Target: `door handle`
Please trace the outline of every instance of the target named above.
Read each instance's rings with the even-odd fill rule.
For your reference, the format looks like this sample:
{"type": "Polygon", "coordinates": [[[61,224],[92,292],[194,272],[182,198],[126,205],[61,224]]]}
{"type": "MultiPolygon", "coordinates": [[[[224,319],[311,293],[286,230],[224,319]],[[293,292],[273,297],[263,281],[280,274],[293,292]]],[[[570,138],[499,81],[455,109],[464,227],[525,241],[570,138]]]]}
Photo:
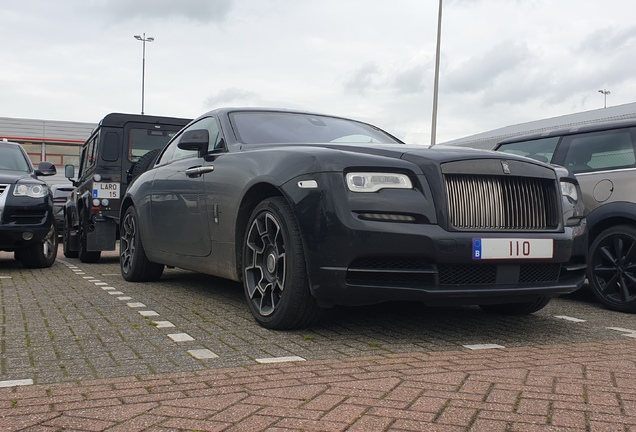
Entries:
{"type": "Polygon", "coordinates": [[[203,174],[211,172],[214,170],[214,166],[198,166],[200,167],[195,167],[187,169],[184,173],[189,177],[199,177],[203,174]]]}

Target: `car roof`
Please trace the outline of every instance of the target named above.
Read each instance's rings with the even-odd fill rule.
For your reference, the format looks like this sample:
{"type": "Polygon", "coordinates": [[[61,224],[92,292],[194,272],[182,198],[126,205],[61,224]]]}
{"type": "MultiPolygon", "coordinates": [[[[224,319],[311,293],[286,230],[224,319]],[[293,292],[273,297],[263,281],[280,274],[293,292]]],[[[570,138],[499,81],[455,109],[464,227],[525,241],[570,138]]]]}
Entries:
{"type": "Polygon", "coordinates": [[[636,126],[636,120],[632,119],[630,120],[625,120],[606,122],[602,122],[577,126],[554,129],[538,133],[528,134],[505,139],[496,144],[495,148],[503,144],[524,141],[534,140],[544,138],[582,133],[624,128],[636,126]]]}

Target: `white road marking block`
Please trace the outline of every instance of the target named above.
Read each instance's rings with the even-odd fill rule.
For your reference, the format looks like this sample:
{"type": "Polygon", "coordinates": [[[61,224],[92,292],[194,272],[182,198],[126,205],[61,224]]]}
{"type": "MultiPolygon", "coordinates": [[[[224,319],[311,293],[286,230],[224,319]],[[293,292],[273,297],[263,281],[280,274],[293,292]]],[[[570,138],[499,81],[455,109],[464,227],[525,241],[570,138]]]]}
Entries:
{"type": "Polygon", "coordinates": [[[159,316],[159,315],[156,311],[152,311],[150,310],[148,311],[138,311],[140,315],[145,316],[143,317],[159,316]]]}
{"type": "Polygon", "coordinates": [[[576,318],[567,316],[559,315],[554,317],[557,318],[573,322],[586,322],[586,320],[576,318]]]}
{"type": "Polygon", "coordinates": [[[195,350],[188,350],[187,353],[191,355],[193,357],[197,359],[207,359],[218,358],[219,356],[207,349],[199,349],[195,350]]]}
{"type": "Polygon", "coordinates": [[[158,328],[170,328],[175,327],[175,325],[168,321],[151,321],[151,324],[157,327],[158,328]]]}
{"type": "Polygon", "coordinates": [[[23,379],[21,380],[16,380],[0,381],[0,387],[12,387],[16,386],[33,385],[33,380],[31,379],[23,379]]]}
{"type": "Polygon", "coordinates": [[[125,301],[132,300],[132,297],[126,296],[122,296],[117,298],[119,300],[125,301]]]}
{"type": "Polygon", "coordinates": [[[107,290],[108,294],[113,295],[120,295],[124,294],[123,292],[119,291],[108,291],[107,290]]]}
{"type": "Polygon", "coordinates": [[[255,359],[256,362],[264,364],[277,363],[288,362],[305,361],[307,360],[303,358],[298,356],[289,356],[285,357],[281,357],[265,358],[255,359]]]}
{"type": "Polygon", "coordinates": [[[495,344],[474,344],[470,345],[463,345],[465,348],[473,350],[490,349],[499,349],[504,348],[506,347],[501,345],[495,344]]]}
{"type": "Polygon", "coordinates": [[[167,336],[175,342],[181,342],[194,341],[195,339],[189,335],[185,333],[178,333],[176,334],[168,334],[167,336]]]}
{"type": "Polygon", "coordinates": [[[131,308],[137,308],[146,307],[146,305],[140,302],[130,302],[132,303],[127,303],[127,306],[131,308]]]}

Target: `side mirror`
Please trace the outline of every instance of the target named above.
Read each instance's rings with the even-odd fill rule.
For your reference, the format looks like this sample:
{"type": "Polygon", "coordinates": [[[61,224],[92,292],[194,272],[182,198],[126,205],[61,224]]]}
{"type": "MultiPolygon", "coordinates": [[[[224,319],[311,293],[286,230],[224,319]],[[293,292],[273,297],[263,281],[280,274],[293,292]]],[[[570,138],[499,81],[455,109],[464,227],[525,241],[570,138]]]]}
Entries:
{"type": "Polygon", "coordinates": [[[69,179],[69,180],[74,177],[74,165],[70,164],[66,165],[65,166],[65,177],[69,179]]]}
{"type": "Polygon", "coordinates": [[[209,144],[209,133],[207,129],[196,129],[184,132],[177,145],[178,148],[185,150],[196,150],[200,157],[207,153],[209,144]]]}
{"type": "Polygon", "coordinates": [[[43,161],[39,163],[38,167],[35,171],[36,176],[51,176],[56,174],[57,172],[55,165],[53,163],[45,161],[43,161]]]}

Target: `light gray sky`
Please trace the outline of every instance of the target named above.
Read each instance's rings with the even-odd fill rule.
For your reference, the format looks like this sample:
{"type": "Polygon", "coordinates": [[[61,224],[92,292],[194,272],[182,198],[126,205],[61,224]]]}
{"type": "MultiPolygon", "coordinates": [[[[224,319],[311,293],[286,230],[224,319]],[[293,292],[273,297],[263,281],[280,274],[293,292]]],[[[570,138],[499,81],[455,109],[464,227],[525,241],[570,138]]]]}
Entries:
{"type": "MultiPolygon", "coordinates": [[[[142,43],[132,37],[143,33],[156,39],[146,45],[145,114],[192,118],[219,106],[264,106],[310,110],[368,121],[411,143],[430,143],[438,0],[137,0],[0,0],[0,117],[96,122],[109,112],[141,113],[142,43]]],[[[442,30],[437,135],[439,143],[505,126],[604,107],[600,89],[608,89],[607,106],[636,102],[636,74],[633,67],[636,56],[636,4],[635,0],[444,0],[442,30]]]]}

